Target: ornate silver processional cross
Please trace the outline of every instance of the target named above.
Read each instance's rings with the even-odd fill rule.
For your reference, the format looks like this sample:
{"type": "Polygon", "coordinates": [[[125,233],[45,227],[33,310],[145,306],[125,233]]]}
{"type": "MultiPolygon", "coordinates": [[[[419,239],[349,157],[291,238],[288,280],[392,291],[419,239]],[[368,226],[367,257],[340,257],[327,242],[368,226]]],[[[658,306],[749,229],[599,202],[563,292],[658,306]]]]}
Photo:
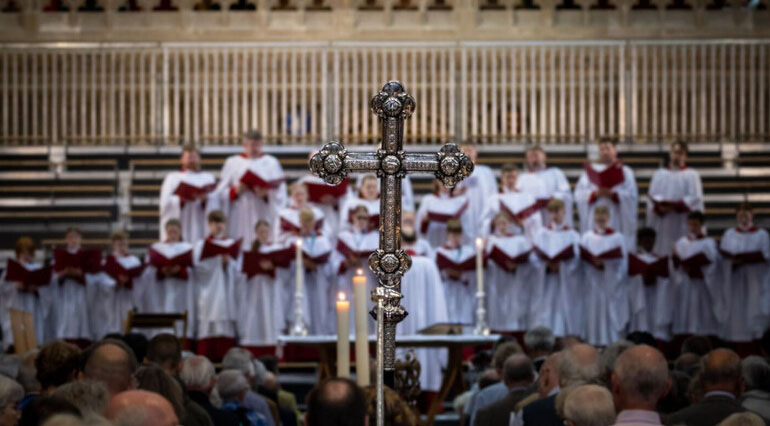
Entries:
{"type": "Polygon", "coordinates": [[[371,296],[377,305],[372,312],[378,320],[377,344],[378,370],[378,426],[381,418],[381,390],[384,370],[393,371],[395,364],[395,343],[396,325],[408,314],[400,304],[401,279],[411,266],[411,257],[400,248],[401,238],[401,180],[409,172],[433,173],[445,186],[452,187],[472,173],[474,166],[472,161],[453,144],[446,144],[436,153],[407,153],[403,151],[404,120],[411,116],[417,105],[399,81],[390,81],[370,100],[371,111],[378,116],[381,122],[382,138],[380,148],[374,153],[349,153],[339,142],[331,141],[310,159],[310,170],[328,183],[334,185],[341,183],[349,172],[374,172],[381,179],[379,241],[379,249],[369,257],[369,267],[378,279],[378,286],[371,296]]]}

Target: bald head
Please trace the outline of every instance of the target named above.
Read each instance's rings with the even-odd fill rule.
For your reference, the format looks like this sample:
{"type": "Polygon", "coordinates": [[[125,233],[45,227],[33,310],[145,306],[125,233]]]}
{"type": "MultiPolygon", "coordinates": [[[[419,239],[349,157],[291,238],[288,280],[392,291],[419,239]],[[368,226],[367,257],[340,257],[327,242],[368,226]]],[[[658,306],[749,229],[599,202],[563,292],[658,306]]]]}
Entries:
{"type": "Polygon", "coordinates": [[[741,362],[740,357],[733,351],[728,349],[721,348],[710,351],[702,360],[701,380],[705,391],[714,391],[719,390],[733,393],[737,395],[741,394],[743,382],[741,372],[741,362]]]}
{"type": "Polygon", "coordinates": [[[530,358],[523,354],[514,354],[506,359],[503,366],[503,377],[505,385],[510,388],[517,386],[528,386],[533,382],[535,375],[534,365],[530,358]]]}
{"type": "Polygon", "coordinates": [[[179,421],[171,404],[162,396],[153,392],[138,390],[133,390],[120,393],[114,396],[109,403],[105,416],[117,426],[178,426],[179,421]]]}
{"type": "Polygon", "coordinates": [[[85,361],[83,371],[84,378],[104,383],[107,387],[111,396],[135,387],[133,374],[136,369],[137,362],[133,353],[129,347],[122,342],[108,339],[98,343],[87,350],[85,354],[85,361]]]}
{"type": "Polygon", "coordinates": [[[595,385],[582,385],[570,390],[565,400],[564,407],[564,417],[577,426],[609,426],[615,423],[616,416],[611,393],[606,388],[595,385]]]}
{"type": "Polygon", "coordinates": [[[612,378],[612,388],[616,404],[619,409],[645,409],[654,410],[658,400],[666,394],[670,387],[667,361],[661,352],[656,349],[646,345],[638,345],[624,351],[615,362],[612,378]]]}
{"type": "Polygon", "coordinates": [[[558,370],[560,387],[564,387],[583,382],[588,382],[594,379],[599,375],[598,360],[598,354],[595,348],[589,344],[580,343],[572,346],[564,351],[560,359],[558,370]]]}
{"type": "Polygon", "coordinates": [[[321,383],[308,394],[306,420],[306,426],[323,426],[327,425],[348,426],[358,426],[366,424],[366,413],[367,407],[366,398],[363,392],[355,383],[348,379],[332,378],[321,383]]]}

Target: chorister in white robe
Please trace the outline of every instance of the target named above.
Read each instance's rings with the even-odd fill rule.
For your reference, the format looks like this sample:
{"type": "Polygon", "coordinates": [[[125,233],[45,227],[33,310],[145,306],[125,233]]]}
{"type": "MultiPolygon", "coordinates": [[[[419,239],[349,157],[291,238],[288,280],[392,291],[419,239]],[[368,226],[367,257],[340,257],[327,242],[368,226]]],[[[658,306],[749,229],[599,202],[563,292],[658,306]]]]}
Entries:
{"type": "MultiPolygon", "coordinates": [[[[334,306],[336,286],[333,279],[335,271],[330,260],[332,247],[328,239],[322,235],[315,234],[302,237],[302,250],[304,259],[312,261],[316,265],[315,269],[304,269],[304,293],[303,304],[304,320],[310,334],[320,335],[336,333],[336,324],[334,306]]],[[[284,287],[283,305],[286,310],[286,320],[289,325],[293,324],[294,318],[296,274],[296,261],[293,261],[290,266],[289,279],[284,287]]],[[[298,237],[294,236],[287,239],[287,243],[295,247],[298,237]]]]}
{"type": "Polygon", "coordinates": [[[473,234],[469,232],[475,228],[475,224],[471,222],[470,209],[470,201],[467,194],[453,197],[448,195],[425,194],[422,199],[418,210],[416,214],[416,222],[418,226],[418,236],[426,241],[434,248],[441,246],[446,241],[447,231],[447,222],[452,219],[459,219],[462,224],[465,235],[468,242],[473,234]]]}
{"type": "Polygon", "coordinates": [[[435,249],[435,261],[441,273],[448,310],[452,313],[452,322],[467,324],[475,324],[476,298],[476,251],[474,247],[469,245],[465,245],[455,248],[444,246],[435,249]],[[450,277],[449,270],[459,272],[459,277],[450,277]]]}
{"type": "Polygon", "coordinates": [[[723,283],[729,283],[724,294],[727,299],[727,316],[720,333],[721,338],[731,341],[751,341],[760,338],[770,323],[770,242],[767,231],[753,226],[747,229],[734,227],[727,230],[720,242],[720,250],[724,259],[723,272],[724,276],[723,283]]]}
{"type": "Polygon", "coordinates": [[[608,345],[618,340],[627,326],[629,319],[629,296],[628,285],[626,281],[627,271],[627,258],[625,244],[623,235],[611,229],[603,230],[591,230],[582,235],[581,239],[580,248],[584,274],[585,326],[584,336],[587,342],[594,345],[608,345]]]}
{"type": "Polygon", "coordinates": [[[481,230],[482,219],[487,200],[498,192],[497,187],[497,183],[494,172],[487,166],[476,163],[472,174],[457,185],[460,190],[465,189],[470,201],[469,212],[469,220],[473,225],[472,229],[465,231],[470,238],[472,240],[479,236],[487,235],[488,231],[481,230]]]}
{"type": "Polygon", "coordinates": [[[195,290],[192,276],[193,254],[193,245],[186,242],[169,243],[157,242],[150,246],[146,261],[147,266],[139,283],[143,287],[140,292],[141,296],[140,311],[147,313],[188,313],[189,334],[193,335],[196,328],[195,290]],[[178,265],[178,271],[174,274],[164,274],[162,269],[173,267],[178,265]]]}
{"type": "Polygon", "coordinates": [[[351,196],[346,199],[340,212],[340,223],[339,227],[340,231],[345,230],[349,230],[353,228],[352,219],[351,215],[355,208],[362,206],[366,208],[370,218],[370,229],[379,229],[380,203],[380,199],[368,200],[355,196],[351,196]]]}
{"type": "Polygon", "coordinates": [[[545,208],[550,200],[554,198],[558,199],[564,202],[565,209],[564,224],[573,228],[573,200],[571,187],[563,171],[557,167],[549,167],[540,170],[523,172],[519,175],[517,182],[517,188],[519,187],[519,183],[525,176],[532,175],[539,177],[545,186],[545,196],[540,196],[536,193],[532,193],[538,198],[541,208],[541,212],[545,226],[550,224],[550,220],[546,212],[545,208]]]}
{"type": "Polygon", "coordinates": [[[291,258],[293,252],[290,246],[288,256],[282,254],[287,251],[287,246],[279,244],[262,244],[257,252],[244,252],[239,260],[237,268],[238,272],[235,283],[236,317],[237,333],[239,337],[239,346],[272,346],[277,344],[277,336],[285,329],[284,319],[285,313],[281,301],[283,283],[288,277],[288,262],[281,268],[281,261],[276,256],[291,258]],[[263,268],[263,263],[270,266],[263,268]]]}
{"type": "Polygon", "coordinates": [[[663,256],[653,253],[640,251],[636,253],[629,253],[628,282],[630,289],[630,302],[631,316],[629,326],[629,332],[640,331],[648,332],[659,339],[668,340],[672,337],[670,332],[673,312],[676,303],[674,287],[670,279],[671,269],[669,256],[663,256]]]}
{"type": "MultiPolygon", "coordinates": [[[[89,340],[92,336],[89,309],[96,305],[95,295],[99,293],[99,288],[108,284],[98,272],[98,266],[101,262],[101,252],[97,250],[76,250],[60,249],[62,253],[66,253],[74,258],[76,256],[80,258],[79,268],[83,273],[79,278],[65,277],[59,274],[61,265],[57,266],[56,260],[57,254],[55,250],[53,267],[54,269],[55,289],[52,293],[55,300],[49,321],[52,321],[53,329],[53,338],[58,339],[81,340],[89,340]]],[[[76,267],[73,263],[69,267],[76,267]]]]}
{"type": "Polygon", "coordinates": [[[350,195],[349,182],[349,178],[345,178],[341,184],[335,186],[327,184],[320,178],[316,176],[308,174],[299,179],[303,183],[308,187],[309,201],[312,206],[320,209],[323,213],[325,220],[325,225],[328,231],[327,235],[332,236],[337,236],[340,229],[340,212],[344,203],[350,195]],[[323,198],[328,198],[332,201],[328,203],[322,201],[323,198]],[[330,197],[323,197],[328,194],[330,197]]]}
{"type": "Polygon", "coordinates": [[[531,261],[532,253],[532,244],[522,235],[509,236],[501,235],[494,235],[489,237],[485,249],[485,256],[488,260],[486,270],[485,282],[487,301],[488,322],[490,329],[497,331],[519,331],[528,329],[532,312],[532,296],[536,289],[535,274],[535,269],[531,261]]]}
{"type": "Polygon", "coordinates": [[[171,219],[176,219],[180,221],[182,226],[182,240],[193,243],[204,238],[207,232],[206,227],[206,217],[209,212],[220,208],[219,198],[213,194],[216,184],[216,179],[214,175],[207,172],[184,169],[182,171],[174,172],[167,174],[161,187],[159,207],[160,207],[160,240],[164,242],[167,238],[164,224],[171,219]],[[204,202],[198,199],[186,199],[203,192],[211,193],[204,202]]]}
{"type": "Polygon", "coordinates": [[[610,211],[610,226],[624,235],[626,242],[626,248],[636,247],[637,218],[638,210],[638,192],[634,175],[631,168],[620,163],[615,163],[609,166],[596,163],[585,166],[599,173],[607,171],[608,167],[622,167],[623,180],[610,188],[615,195],[610,199],[597,196],[598,186],[590,180],[585,170],[580,174],[574,193],[575,204],[577,205],[580,221],[580,231],[584,233],[592,229],[594,223],[593,212],[597,206],[607,206],[610,211]]]}
{"type": "MultiPolygon", "coordinates": [[[[303,209],[295,208],[293,205],[279,210],[278,219],[275,228],[274,235],[277,236],[276,241],[284,241],[294,235],[299,234],[301,227],[299,217],[299,212],[303,209]]],[[[325,236],[331,235],[331,227],[321,208],[306,206],[313,211],[313,215],[315,222],[315,230],[325,236]]]]}
{"type": "Polygon", "coordinates": [[[534,196],[528,193],[516,191],[508,191],[496,194],[487,199],[482,219],[482,235],[488,235],[491,231],[494,218],[500,211],[505,211],[514,223],[509,233],[523,233],[530,242],[542,225],[542,221],[539,204],[534,196]]]}
{"type": "Polygon", "coordinates": [[[49,319],[54,300],[52,296],[56,289],[54,281],[51,280],[51,269],[38,262],[29,263],[9,259],[8,267],[0,274],[0,328],[3,340],[0,344],[0,352],[4,352],[13,342],[13,338],[10,317],[10,310],[15,309],[31,313],[34,320],[36,341],[40,346],[50,338],[49,319]],[[29,282],[19,281],[11,281],[8,276],[11,262],[16,262],[23,270],[31,272],[38,277],[28,278],[29,282]]]}
{"type": "MultiPolygon", "coordinates": [[[[439,271],[435,263],[430,258],[414,255],[412,259],[412,266],[403,277],[401,290],[404,297],[400,303],[409,314],[397,327],[397,334],[400,336],[417,334],[421,330],[436,324],[445,323],[450,321],[444,289],[439,271]]],[[[446,349],[426,348],[413,348],[414,352],[421,364],[420,379],[421,390],[439,392],[442,379],[442,368],[446,366],[446,349]]],[[[397,348],[397,356],[402,359],[409,348],[397,348]]]]}
{"type": "Polygon", "coordinates": [[[693,168],[660,168],[652,176],[649,187],[647,201],[646,221],[647,225],[657,231],[654,252],[669,255],[675,242],[687,234],[687,216],[690,211],[704,211],[704,199],[700,176],[693,168]],[[668,206],[671,210],[665,214],[659,209],[664,206],[668,206]]]}
{"type": "Polygon", "coordinates": [[[235,278],[237,273],[238,241],[231,239],[218,239],[209,237],[196,243],[193,250],[194,268],[194,279],[196,295],[197,329],[197,338],[202,339],[220,337],[234,337],[236,332],[235,325],[237,306],[235,299],[235,278]],[[220,251],[229,251],[229,254],[208,254],[220,251]],[[223,264],[222,256],[228,256],[227,265],[223,264]]]}
{"type": "Polygon", "coordinates": [[[284,172],[279,162],[275,157],[266,154],[256,158],[248,158],[242,155],[231,156],[226,160],[221,173],[217,193],[220,198],[222,210],[227,214],[228,236],[235,239],[241,239],[243,249],[249,249],[255,238],[255,225],[258,220],[265,220],[269,223],[276,223],[278,211],[287,203],[287,195],[284,172]],[[238,195],[235,188],[244,181],[255,188],[261,188],[268,192],[264,198],[259,196],[252,190],[247,189],[238,195]]]}
{"type": "Polygon", "coordinates": [[[91,313],[91,317],[96,319],[92,324],[93,339],[98,340],[110,333],[122,333],[124,329],[124,322],[129,311],[137,307],[141,298],[139,293],[144,287],[137,282],[143,269],[141,260],[134,255],[122,256],[111,254],[106,257],[103,263],[103,271],[101,275],[105,285],[99,288],[91,313]],[[117,278],[122,275],[129,279],[124,284],[120,284],[117,278]]]}
{"type": "MultiPolygon", "coordinates": [[[[379,232],[375,230],[367,232],[362,232],[355,230],[348,230],[340,233],[331,257],[332,270],[336,277],[336,289],[334,293],[344,292],[350,301],[353,297],[352,281],[359,269],[366,275],[367,281],[367,313],[374,305],[369,296],[377,286],[377,279],[368,267],[368,257],[379,248],[379,232]],[[357,258],[361,264],[359,268],[345,266],[345,261],[348,257],[357,258]]],[[[375,321],[367,314],[369,332],[375,332],[375,321]]],[[[355,317],[355,307],[354,304],[351,308],[351,316],[355,317]]],[[[350,321],[351,332],[355,331],[354,321],[350,321]]]]}
{"type": "Polygon", "coordinates": [[[718,323],[724,321],[727,314],[727,303],[725,291],[728,287],[722,281],[723,277],[720,273],[719,266],[720,257],[715,240],[701,235],[695,236],[689,235],[679,239],[675,245],[673,252],[675,269],[673,276],[675,283],[678,303],[674,315],[672,323],[672,334],[695,334],[704,335],[716,333],[718,323]]]}
{"type": "MultiPolygon", "coordinates": [[[[415,211],[415,200],[412,186],[410,177],[407,174],[402,180],[401,186],[402,200],[402,211],[415,211]]],[[[359,174],[356,182],[356,186],[360,188],[363,179],[366,174],[359,174]]],[[[378,189],[381,182],[378,178],[378,189]]]]}
{"type": "Polygon", "coordinates": [[[535,290],[532,296],[534,314],[529,327],[544,326],[550,328],[556,336],[583,335],[584,329],[583,307],[585,295],[579,252],[580,235],[573,229],[567,226],[550,226],[541,229],[535,236],[533,243],[535,275],[535,290]]]}

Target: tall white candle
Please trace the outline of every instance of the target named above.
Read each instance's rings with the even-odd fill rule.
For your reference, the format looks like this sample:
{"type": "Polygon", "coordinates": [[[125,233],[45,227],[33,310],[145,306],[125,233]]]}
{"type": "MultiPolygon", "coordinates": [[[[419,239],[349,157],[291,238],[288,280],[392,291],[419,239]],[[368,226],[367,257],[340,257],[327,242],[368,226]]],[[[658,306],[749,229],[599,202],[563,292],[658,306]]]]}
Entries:
{"type": "Polygon", "coordinates": [[[483,273],[483,238],[476,238],[476,264],[477,286],[477,290],[480,294],[484,292],[483,273]]]}
{"type": "Polygon", "coordinates": [[[296,267],[295,294],[302,294],[304,285],[304,268],[302,250],[302,239],[298,239],[296,242],[296,257],[295,261],[296,267]]]}
{"type": "Polygon", "coordinates": [[[341,377],[346,378],[350,377],[350,323],[350,302],[347,300],[344,292],[339,292],[336,304],[337,320],[337,377],[341,377]]]}
{"type": "Polygon", "coordinates": [[[370,384],[369,361],[368,326],[367,321],[367,300],[366,296],[367,290],[367,282],[366,277],[360,268],[353,278],[354,306],[355,342],[356,366],[356,378],[358,386],[367,386],[370,384]]]}

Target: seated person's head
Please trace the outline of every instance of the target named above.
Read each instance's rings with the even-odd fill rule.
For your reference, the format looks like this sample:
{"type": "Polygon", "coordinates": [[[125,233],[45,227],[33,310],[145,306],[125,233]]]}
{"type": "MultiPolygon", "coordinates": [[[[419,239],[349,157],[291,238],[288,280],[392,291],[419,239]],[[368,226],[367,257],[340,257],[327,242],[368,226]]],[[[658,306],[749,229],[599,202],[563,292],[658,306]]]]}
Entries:
{"type": "Polygon", "coordinates": [[[705,225],[705,216],[702,212],[698,211],[693,211],[688,214],[687,218],[687,222],[688,232],[692,235],[701,235],[703,228],[704,223],[705,225]]]}
{"type": "Polygon", "coordinates": [[[23,262],[30,263],[34,261],[36,249],[36,245],[32,239],[28,237],[21,237],[16,241],[15,248],[16,259],[17,259],[23,262]]]}
{"type": "Polygon", "coordinates": [[[63,341],[54,341],[43,346],[35,360],[36,377],[39,382],[44,393],[52,391],[55,388],[75,379],[78,371],[81,351],[77,346],[63,341]]]}
{"type": "Polygon", "coordinates": [[[168,333],[163,333],[155,336],[149,341],[145,361],[153,363],[164,369],[169,375],[178,375],[182,365],[182,347],[181,343],[177,337],[168,333]]]}
{"type": "Polygon", "coordinates": [[[50,418],[59,414],[69,414],[81,419],[81,414],[78,408],[73,404],[62,398],[50,396],[42,396],[32,400],[23,410],[17,426],[41,426],[50,418]]]}
{"type": "Polygon", "coordinates": [[[184,361],[180,374],[180,378],[186,387],[188,391],[195,392],[200,392],[209,395],[213,389],[216,382],[214,365],[205,357],[197,355],[189,358],[184,361]]]}
{"type": "Polygon", "coordinates": [[[129,243],[128,234],[122,231],[117,231],[112,234],[110,238],[111,242],[111,248],[113,253],[120,256],[127,256],[129,253],[129,243]]]}
{"type": "Polygon", "coordinates": [[[307,400],[307,411],[305,417],[305,426],[359,426],[368,424],[366,399],[362,390],[352,380],[341,378],[332,378],[324,381],[317,385],[310,393],[307,400]]]}
{"type": "Polygon", "coordinates": [[[637,243],[641,250],[645,252],[652,253],[655,242],[656,236],[656,232],[654,229],[647,227],[642,227],[637,232],[637,243]]]}
{"type": "Polygon", "coordinates": [[[82,379],[93,380],[104,383],[111,395],[135,388],[136,384],[133,376],[137,367],[137,361],[133,352],[129,346],[121,340],[113,339],[105,339],[90,346],[83,354],[83,362],[81,372],[82,379]]]}
{"type": "Polygon", "coordinates": [[[111,421],[116,426],[133,426],[137,425],[148,426],[178,426],[179,422],[178,418],[172,406],[167,399],[157,393],[143,390],[132,390],[117,394],[110,401],[105,417],[111,421]]]}

